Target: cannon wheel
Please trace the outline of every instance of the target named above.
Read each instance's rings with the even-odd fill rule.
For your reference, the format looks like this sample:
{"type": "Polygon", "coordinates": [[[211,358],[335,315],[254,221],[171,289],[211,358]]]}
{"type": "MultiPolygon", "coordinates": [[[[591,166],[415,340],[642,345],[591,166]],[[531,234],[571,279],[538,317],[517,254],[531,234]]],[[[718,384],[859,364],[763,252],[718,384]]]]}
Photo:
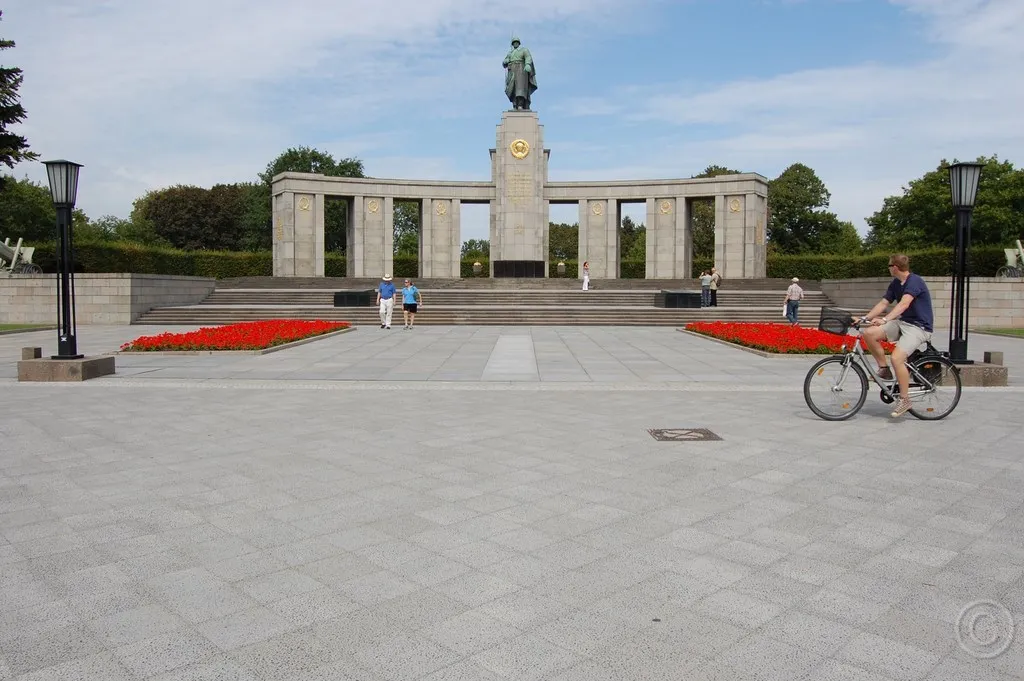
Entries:
{"type": "Polygon", "coordinates": [[[26,274],[42,274],[42,269],[39,265],[32,263],[26,263],[19,266],[19,273],[26,274]]]}

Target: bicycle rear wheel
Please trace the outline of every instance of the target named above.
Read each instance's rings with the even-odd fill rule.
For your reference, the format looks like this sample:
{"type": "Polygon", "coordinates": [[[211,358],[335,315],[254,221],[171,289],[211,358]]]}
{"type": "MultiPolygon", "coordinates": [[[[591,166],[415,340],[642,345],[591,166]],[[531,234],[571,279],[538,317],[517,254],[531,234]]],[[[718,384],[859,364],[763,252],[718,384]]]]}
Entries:
{"type": "Polygon", "coordinates": [[[850,418],[861,409],[866,399],[868,388],[868,380],[863,370],[858,364],[851,362],[848,367],[844,367],[845,358],[836,356],[823,359],[811,367],[804,381],[804,395],[806,403],[813,413],[824,420],[839,421],[850,418]]]}
{"type": "Polygon", "coordinates": [[[915,391],[920,390],[920,381],[912,371],[910,395],[913,406],[909,413],[922,420],[938,420],[948,416],[956,407],[962,394],[962,385],[958,368],[949,360],[941,356],[926,356],[912,363],[914,370],[933,387],[922,395],[915,395],[915,391]]]}

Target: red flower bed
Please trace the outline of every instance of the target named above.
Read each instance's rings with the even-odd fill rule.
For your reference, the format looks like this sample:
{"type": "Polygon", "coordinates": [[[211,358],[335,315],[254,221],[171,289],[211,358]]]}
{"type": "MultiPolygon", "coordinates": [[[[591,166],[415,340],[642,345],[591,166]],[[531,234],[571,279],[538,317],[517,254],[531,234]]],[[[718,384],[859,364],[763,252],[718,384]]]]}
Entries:
{"type": "MultiPolygon", "coordinates": [[[[693,322],[686,325],[686,330],[760,350],[783,354],[831,354],[838,353],[844,343],[848,345],[856,340],[866,351],[866,346],[863,340],[852,336],[840,336],[809,328],[797,327],[780,323],[740,323],[716,321],[717,322],[693,322]]],[[[889,353],[894,347],[894,343],[882,342],[883,347],[889,353]]]]}
{"type": "Polygon", "coordinates": [[[143,336],[123,345],[121,351],[204,351],[259,350],[336,331],[350,326],[349,322],[340,322],[276,319],[260,321],[239,323],[216,327],[206,327],[186,333],[165,333],[154,336],[143,336]]]}

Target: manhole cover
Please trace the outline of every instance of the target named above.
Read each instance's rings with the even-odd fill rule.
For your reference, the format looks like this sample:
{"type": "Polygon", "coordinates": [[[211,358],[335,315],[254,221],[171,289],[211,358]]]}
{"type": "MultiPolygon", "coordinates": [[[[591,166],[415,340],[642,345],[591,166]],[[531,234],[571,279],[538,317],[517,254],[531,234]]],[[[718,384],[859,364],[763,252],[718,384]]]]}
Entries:
{"type": "Polygon", "coordinates": [[[706,428],[672,428],[670,429],[649,429],[648,431],[655,440],[662,441],[719,441],[723,439],[706,428]]]}

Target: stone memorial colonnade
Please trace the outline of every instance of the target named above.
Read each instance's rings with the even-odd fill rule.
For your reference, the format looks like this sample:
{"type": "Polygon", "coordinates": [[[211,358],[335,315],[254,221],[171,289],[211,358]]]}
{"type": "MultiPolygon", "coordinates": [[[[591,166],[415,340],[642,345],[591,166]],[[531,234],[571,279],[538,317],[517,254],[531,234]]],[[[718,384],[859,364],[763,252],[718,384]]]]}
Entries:
{"type": "Polygon", "coordinates": [[[755,173],[710,178],[592,182],[548,182],[547,177],[549,150],[543,148],[542,129],[534,112],[504,112],[492,156],[492,182],[458,182],[334,177],[286,171],[273,179],[273,273],[275,277],[324,277],[324,209],[326,196],[343,198],[347,209],[347,276],[374,278],[393,271],[393,208],[395,200],[412,200],[421,202],[420,278],[458,278],[460,274],[460,206],[465,203],[490,205],[491,276],[548,276],[548,213],[550,204],[576,204],[579,211],[579,262],[588,261],[593,279],[619,278],[619,229],[622,203],[646,203],[646,279],[679,279],[692,277],[692,202],[696,199],[715,199],[715,263],[725,278],[761,278],[766,276],[767,179],[755,173]]]}

